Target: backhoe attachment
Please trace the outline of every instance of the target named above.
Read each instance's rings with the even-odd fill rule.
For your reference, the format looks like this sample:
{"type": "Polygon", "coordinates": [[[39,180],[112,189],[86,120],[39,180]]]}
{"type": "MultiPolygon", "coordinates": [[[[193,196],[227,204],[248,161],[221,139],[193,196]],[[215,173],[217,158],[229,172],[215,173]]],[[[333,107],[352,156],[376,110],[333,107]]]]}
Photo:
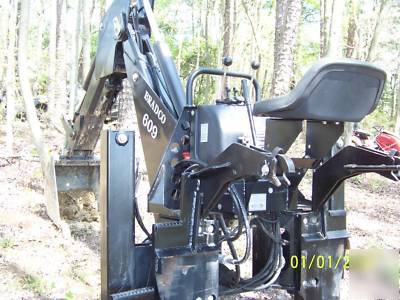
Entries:
{"type": "Polygon", "coordinates": [[[254,76],[227,70],[233,59],[224,58],[224,69],[199,68],[188,77],[185,96],[179,75],[155,19],[150,0],[114,0],[101,24],[97,53],[84,87],[86,94],[73,119],[64,122],[67,134],[67,148],[56,168],[59,191],[67,192],[71,189],[92,189],[99,193],[101,220],[101,299],[208,299],[273,288],[284,289],[299,299],[338,299],[344,266],[340,264],[335,268],[320,268],[312,262],[312,258],[321,257],[335,261],[344,256],[348,238],[343,183],[345,179],[363,173],[374,172],[395,181],[399,179],[400,159],[379,151],[358,147],[346,147],[339,151],[332,151],[343,132],[345,122],[359,122],[376,108],[382,93],[386,75],[383,71],[367,63],[351,60],[321,60],[310,69],[289,95],[261,102],[261,89],[254,76]],[[95,150],[104,122],[122,86],[122,80],[128,80],[136,112],[138,131],[106,130],[102,132],[100,173],[95,150]],[[135,133],[140,135],[150,188],[147,198],[148,211],[154,215],[152,226],[146,229],[139,208],[144,202],[135,195],[138,178],[135,150],[135,133]],[[240,79],[240,88],[222,87],[221,97],[211,104],[197,105],[195,99],[195,81],[201,76],[219,76],[222,81],[240,79]],[[304,153],[297,157],[289,157],[288,151],[304,127],[306,136],[304,153]],[[306,198],[299,187],[308,170],[312,171],[312,195],[306,198]],[[254,124],[261,117],[265,117],[265,145],[259,145],[254,124]],[[241,266],[251,259],[252,273],[246,277],[241,270],[241,266]],[[308,262],[307,267],[291,264],[293,258],[308,262]],[[140,241],[136,230],[140,228],[146,238],[140,241]],[[243,242],[242,252],[236,250],[237,242],[243,242]]]}

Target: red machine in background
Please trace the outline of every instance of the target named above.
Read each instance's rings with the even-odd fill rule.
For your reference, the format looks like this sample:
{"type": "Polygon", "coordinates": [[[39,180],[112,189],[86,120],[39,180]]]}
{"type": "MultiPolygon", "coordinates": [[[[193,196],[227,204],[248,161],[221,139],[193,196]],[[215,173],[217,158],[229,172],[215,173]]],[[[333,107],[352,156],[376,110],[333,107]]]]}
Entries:
{"type": "Polygon", "coordinates": [[[376,132],[375,136],[371,139],[371,134],[366,132],[362,130],[353,130],[353,138],[352,140],[355,145],[368,147],[384,151],[389,153],[392,155],[400,156],[400,137],[392,133],[385,131],[382,126],[375,126],[374,128],[376,132]]]}

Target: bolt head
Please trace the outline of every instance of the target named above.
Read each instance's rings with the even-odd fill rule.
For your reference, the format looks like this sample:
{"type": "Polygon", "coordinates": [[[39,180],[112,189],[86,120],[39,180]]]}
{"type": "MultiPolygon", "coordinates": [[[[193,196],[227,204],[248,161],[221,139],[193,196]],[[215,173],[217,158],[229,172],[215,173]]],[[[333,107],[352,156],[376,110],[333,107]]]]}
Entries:
{"type": "Polygon", "coordinates": [[[127,144],[129,139],[127,135],[128,134],[123,133],[119,133],[118,135],[117,133],[116,140],[117,144],[120,144],[118,145],[123,146],[127,144]]]}
{"type": "Polygon", "coordinates": [[[182,129],[185,130],[185,131],[190,129],[190,123],[186,121],[184,121],[181,125],[182,129]]]}
{"type": "Polygon", "coordinates": [[[138,73],[134,73],[132,76],[133,83],[134,82],[136,82],[138,80],[139,76],[139,74],[138,73]]]}
{"type": "Polygon", "coordinates": [[[206,227],[207,233],[209,233],[210,234],[214,232],[214,226],[213,225],[209,225],[206,227]]]}
{"type": "Polygon", "coordinates": [[[313,286],[317,286],[317,281],[315,278],[310,280],[310,284],[313,286]]]}

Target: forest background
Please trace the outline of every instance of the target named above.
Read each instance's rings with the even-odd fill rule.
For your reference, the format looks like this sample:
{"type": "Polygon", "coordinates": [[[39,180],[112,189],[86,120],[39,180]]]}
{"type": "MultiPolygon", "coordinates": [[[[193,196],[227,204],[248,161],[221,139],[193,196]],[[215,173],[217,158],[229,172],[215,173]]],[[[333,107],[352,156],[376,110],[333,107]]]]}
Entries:
{"type": "MultiPolygon", "coordinates": [[[[93,208],[89,215],[73,213],[71,217],[60,200],[61,218],[67,219],[73,240],[65,238],[48,218],[56,224],[60,221],[57,196],[48,187],[52,185],[42,174],[51,169],[51,154],[61,154],[64,142],[64,132],[61,122],[61,116],[71,119],[84,94],[82,86],[96,52],[99,25],[104,14],[112,1],[100,0],[0,0],[0,260],[0,295],[27,297],[95,298],[99,290],[99,227],[95,200],[88,205],[79,203],[79,208],[93,208]],[[52,264],[48,264],[47,257],[52,257],[52,264]]],[[[384,69],[388,75],[383,96],[376,110],[357,126],[372,133],[374,126],[383,126],[390,131],[400,134],[400,1],[396,0],[156,0],[155,13],[160,27],[169,45],[183,84],[191,71],[201,66],[222,67],[222,57],[229,55],[234,59],[230,69],[253,74],[261,84],[264,98],[286,94],[295,86],[313,62],[322,57],[346,57],[370,62],[384,69]],[[251,69],[252,60],[261,63],[257,72],[251,69]]],[[[394,185],[372,176],[352,180],[346,188],[349,227],[354,247],[367,247],[371,244],[398,249],[400,244],[398,202],[400,193],[394,185]]],[[[197,87],[196,103],[212,103],[216,98],[221,83],[204,77],[197,87]]],[[[347,126],[347,137],[351,127],[347,126]]],[[[146,197],[145,188],[141,196],[146,197]]]]}
{"type": "MultiPolygon", "coordinates": [[[[383,97],[377,109],[361,126],[368,130],[376,124],[398,133],[400,129],[400,88],[400,2],[396,0],[283,0],[279,1],[219,0],[158,0],[155,5],[157,19],[170,47],[183,83],[192,70],[200,66],[221,67],[221,57],[228,55],[233,57],[232,69],[251,73],[250,62],[255,59],[262,67],[254,74],[261,84],[264,98],[287,93],[299,80],[310,65],[322,56],[347,57],[371,62],[384,69],[388,76],[383,97]]],[[[111,1],[99,0],[67,0],[45,1],[30,1],[27,29],[27,59],[26,70],[34,98],[48,103],[48,125],[59,129],[61,115],[72,116],[83,95],[82,85],[96,51],[98,31],[100,21],[111,1]]],[[[0,92],[1,98],[0,121],[7,121],[8,148],[12,153],[12,124],[18,114],[24,110],[18,72],[18,51],[20,28],[21,0],[0,0],[0,92]]],[[[213,102],[218,83],[206,79],[199,88],[198,103],[213,102]]]]}

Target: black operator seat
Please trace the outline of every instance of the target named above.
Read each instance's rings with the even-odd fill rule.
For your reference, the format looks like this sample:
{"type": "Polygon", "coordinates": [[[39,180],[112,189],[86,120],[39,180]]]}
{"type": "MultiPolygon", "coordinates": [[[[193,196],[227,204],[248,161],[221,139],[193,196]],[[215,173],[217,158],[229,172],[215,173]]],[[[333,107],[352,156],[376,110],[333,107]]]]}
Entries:
{"type": "Polygon", "coordinates": [[[302,120],[334,121],[343,122],[357,122],[361,120],[375,109],[381,96],[386,77],[386,73],[382,70],[368,63],[349,59],[334,60],[330,59],[322,59],[312,66],[306,73],[295,88],[287,95],[258,102],[254,104],[253,114],[256,116],[264,116],[281,119],[302,120]]]}

